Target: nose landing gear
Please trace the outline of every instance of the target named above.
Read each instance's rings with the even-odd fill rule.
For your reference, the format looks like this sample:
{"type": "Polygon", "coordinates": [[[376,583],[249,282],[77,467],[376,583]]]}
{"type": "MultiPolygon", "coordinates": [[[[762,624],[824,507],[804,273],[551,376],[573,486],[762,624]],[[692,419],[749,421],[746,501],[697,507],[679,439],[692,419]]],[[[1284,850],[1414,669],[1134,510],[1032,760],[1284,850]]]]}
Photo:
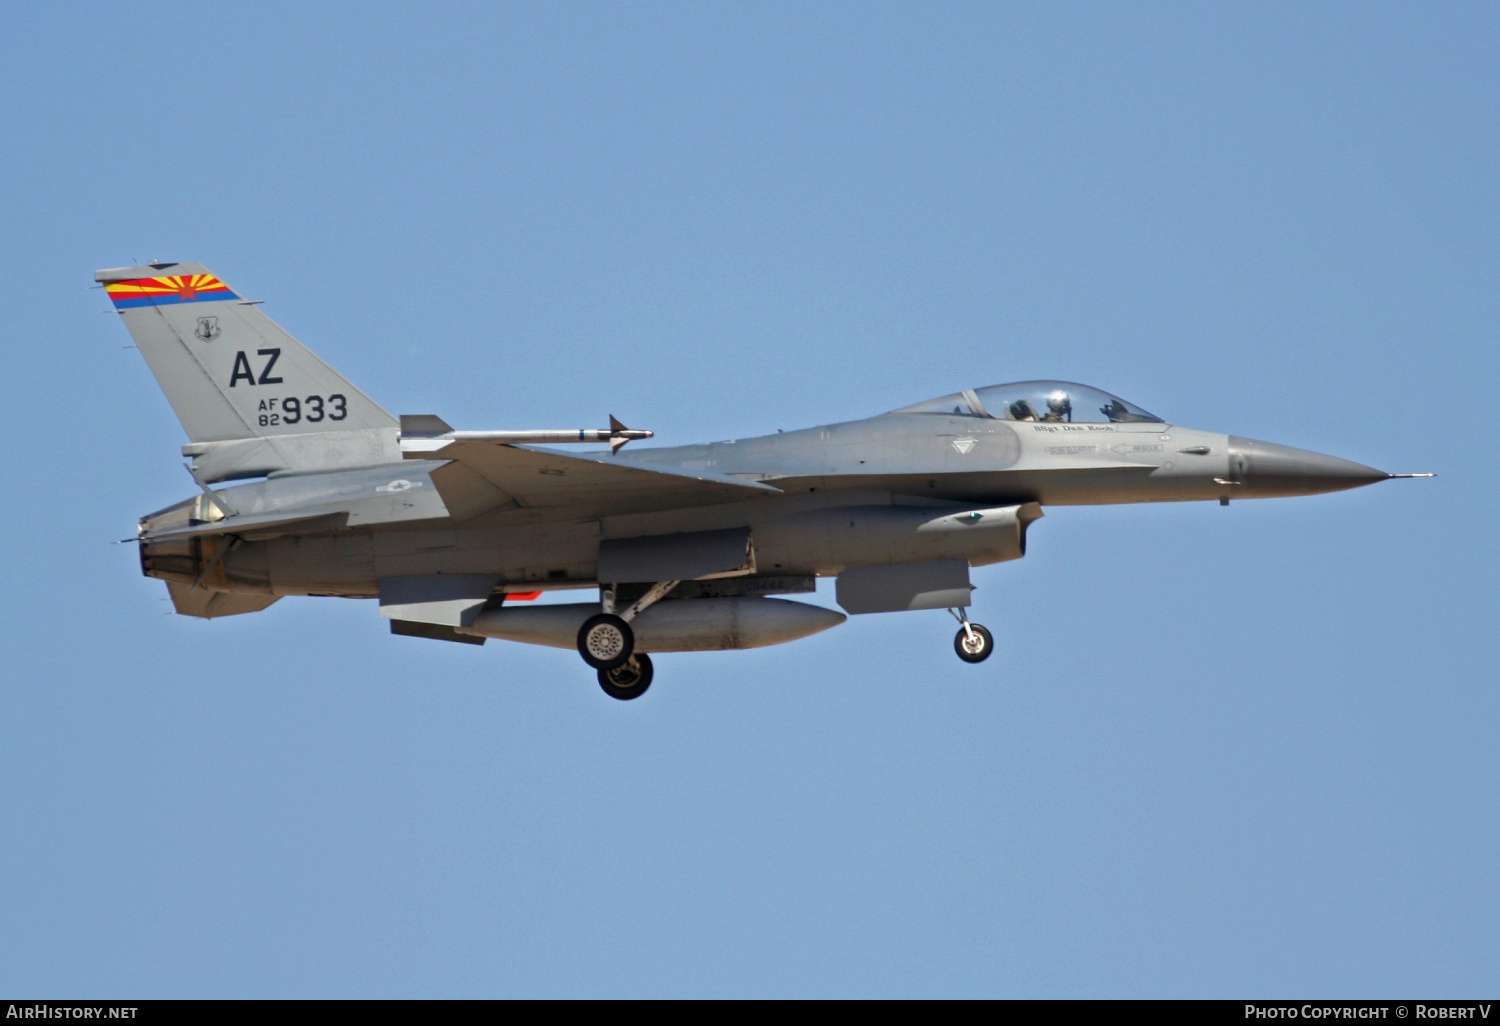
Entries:
{"type": "Polygon", "coordinates": [[[959,658],[969,663],[980,663],[991,655],[994,649],[993,636],[983,625],[970,623],[964,609],[948,610],[959,622],[961,626],[954,639],[955,650],[959,658]]]}

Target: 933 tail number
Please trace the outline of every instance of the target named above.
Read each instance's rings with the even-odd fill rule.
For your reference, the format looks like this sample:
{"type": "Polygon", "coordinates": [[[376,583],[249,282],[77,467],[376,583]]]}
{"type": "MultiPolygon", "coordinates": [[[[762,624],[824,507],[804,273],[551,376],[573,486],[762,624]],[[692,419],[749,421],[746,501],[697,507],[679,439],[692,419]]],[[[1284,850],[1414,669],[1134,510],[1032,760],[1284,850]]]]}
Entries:
{"type": "Polygon", "coordinates": [[[330,421],[341,421],[347,417],[347,399],[342,393],[325,396],[312,395],[301,398],[293,397],[260,400],[258,418],[259,426],[295,425],[303,422],[318,423],[326,419],[330,421]]]}

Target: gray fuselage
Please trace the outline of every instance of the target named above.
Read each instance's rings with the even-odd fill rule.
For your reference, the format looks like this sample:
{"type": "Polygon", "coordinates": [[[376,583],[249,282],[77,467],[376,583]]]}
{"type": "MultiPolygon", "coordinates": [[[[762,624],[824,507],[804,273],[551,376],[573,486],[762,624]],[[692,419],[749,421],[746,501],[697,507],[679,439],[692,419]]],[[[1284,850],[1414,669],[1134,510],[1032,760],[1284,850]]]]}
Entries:
{"type": "MultiPolygon", "coordinates": [[[[898,412],[861,420],[765,436],[688,446],[636,449],[609,459],[621,465],[698,472],[769,485],[777,490],[734,501],[642,512],[607,512],[564,504],[538,507],[499,496],[489,509],[457,511],[450,499],[445,515],[360,526],[357,513],[334,524],[315,518],[270,530],[142,542],[142,561],[146,574],[230,593],[376,597],[382,578],[440,574],[497,575],[502,591],[594,586],[601,540],[749,528],[758,577],[834,576],[847,567],[960,558],[977,567],[1024,553],[1025,521],[975,517],[970,527],[944,528],[935,518],[970,510],[998,510],[1036,502],[1043,506],[1230,499],[1310,494],[1360,486],[1389,476],[1370,467],[1306,451],[1160,423],[1019,422],[968,415],[898,412]]],[[[420,497],[444,492],[440,460],[410,460],[336,472],[284,475],[190,499],[142,520],[142,536],[214,518],[219,503],[252,524],[254,516],[392,502],[396,491],[420,497]]]]}

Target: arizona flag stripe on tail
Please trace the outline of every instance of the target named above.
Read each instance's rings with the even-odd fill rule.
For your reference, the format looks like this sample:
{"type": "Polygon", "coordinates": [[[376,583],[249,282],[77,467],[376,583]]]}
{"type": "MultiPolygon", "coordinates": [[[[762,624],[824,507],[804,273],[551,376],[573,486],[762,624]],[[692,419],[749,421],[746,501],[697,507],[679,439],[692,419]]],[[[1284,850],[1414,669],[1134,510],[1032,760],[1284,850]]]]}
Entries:
{"type": "Polygon", "coordinates": [[[117,309],[127,309],[146,306],[162,306],[182,303],[227,300],[234,300],[239,298],[228,286],[210,273],[175,276],[136,278],[105,283],[105,289],[117,309]]]}
{"type": "Polygon", "coordinates": [[[208,482],[280,472],[372,465],[400,461],[397,420],[273,321],[256,305],[243,300],[202,263],[156,263],[104,269],[94,273],[189,435],[196,475],[208,482]]]}

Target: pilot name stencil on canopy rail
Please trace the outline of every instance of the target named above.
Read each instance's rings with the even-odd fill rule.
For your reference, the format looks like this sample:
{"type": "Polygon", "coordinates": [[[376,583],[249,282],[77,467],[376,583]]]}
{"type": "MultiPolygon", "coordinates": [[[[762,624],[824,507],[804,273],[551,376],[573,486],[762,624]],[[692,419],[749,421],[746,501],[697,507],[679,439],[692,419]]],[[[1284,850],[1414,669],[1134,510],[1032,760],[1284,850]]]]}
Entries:
{"type": "Polygon", "coordinates": [[[1180,427],[1105,391],[1062,381],[1035,381],[968,389],[876,416],[754,438],[663,448],[621,447],[653,435],[618,422],[599,429],[456,431],[436,415],[392,416],[200,264],[156,263],[95,272],[190,438],[182,450],[201,493],[140,519],[137,536],[143,573],[165,581],[177,613],[208,618],[256,612],[289,595],[375,599],[393,634],[474,645],[493,638],[576,650],[612,698],[637,698],[653,681],[652,654],[757,647],[795,640],[844,623],[843,613],[781,596],[813,592],[818,577],[835,577],[837,603],[847,614],[946,609],[959,623],[953,647],[965,662],[982,663],[995,648],[990,631],[969,620],[971,569],[1023,557],[1029,528],[1051,506],[1278,497],[1338,491],[1398,477],[1351,461],[1251,439],[1180,427]],[[516,604],[552,590],[598,591],[596,600],[528,606],[516,604]],[[605,449],[572,452],[549,447],[566,443],[604,443],[605,449]],[[1058,444],[1068,436],[1097,438],[1090,444],[1058,444]]]}

